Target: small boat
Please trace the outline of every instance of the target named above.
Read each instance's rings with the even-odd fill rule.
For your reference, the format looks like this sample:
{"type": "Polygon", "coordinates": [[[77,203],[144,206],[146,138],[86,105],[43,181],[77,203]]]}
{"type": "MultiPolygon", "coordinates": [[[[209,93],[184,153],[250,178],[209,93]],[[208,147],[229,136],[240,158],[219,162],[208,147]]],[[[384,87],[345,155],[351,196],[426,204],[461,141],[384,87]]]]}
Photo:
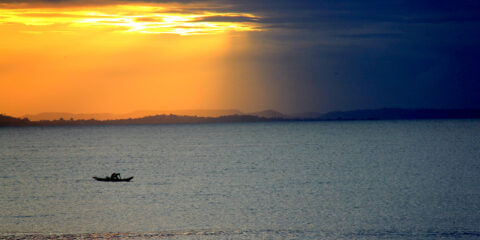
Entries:
{"type": "Polygon", "coordinates": [[[93,178],[98,181],[109,182],[128,182],[133,179],[133,176],[128,178],[123,178],[123,179],[121,178],[115,179],[108,177],[102,178],[94,176],[93,178]]]}

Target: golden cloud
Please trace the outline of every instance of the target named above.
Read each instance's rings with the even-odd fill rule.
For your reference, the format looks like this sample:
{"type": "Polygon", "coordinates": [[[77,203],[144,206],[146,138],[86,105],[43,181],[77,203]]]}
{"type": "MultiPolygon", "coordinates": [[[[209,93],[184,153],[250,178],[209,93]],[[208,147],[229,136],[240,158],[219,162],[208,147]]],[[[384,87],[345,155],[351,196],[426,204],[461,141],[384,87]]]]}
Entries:
{"type": "MultiPolygon", "coordinates": [[[[211,11],[216,9],[206,7],[208,6],[169,4],[109,4],[94,6],[83,6],[69,5],[53,6],[49,5],[32,7],[31,5],[7,4],[2,4],[0,10],[0,25],[10,23],[21,24],[27,26],[40,26],[60,24],[64,27],[61,29],[52,29],[52,31],[59,30],[66,31],[65,26],[73,28],[98,27],[102,27],[108,30],[118,32],[156,34],[177,34],[182,35],[205,34],[213,34],[238,31],[262,31],[262,27],[257,21],[261,17],[246,13],[238,13],[211,11]]],[[[31,32],[36,30],[29,29],[31,32]]]]}

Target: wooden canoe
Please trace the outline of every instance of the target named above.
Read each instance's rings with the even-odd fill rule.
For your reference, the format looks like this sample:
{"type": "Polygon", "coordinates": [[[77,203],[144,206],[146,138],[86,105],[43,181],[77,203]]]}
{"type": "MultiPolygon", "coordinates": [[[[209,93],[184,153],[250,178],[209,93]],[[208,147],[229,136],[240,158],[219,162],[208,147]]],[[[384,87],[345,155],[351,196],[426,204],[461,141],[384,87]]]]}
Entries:
{"type": "Polygon", "coordinates": [[[133,176],[128,178],[118,179],[113,179],[109,177],[103,178],[98,177],[94,176],[93,178],[98,181],[109,182],[128,182],[133,179],[133,176]]]}

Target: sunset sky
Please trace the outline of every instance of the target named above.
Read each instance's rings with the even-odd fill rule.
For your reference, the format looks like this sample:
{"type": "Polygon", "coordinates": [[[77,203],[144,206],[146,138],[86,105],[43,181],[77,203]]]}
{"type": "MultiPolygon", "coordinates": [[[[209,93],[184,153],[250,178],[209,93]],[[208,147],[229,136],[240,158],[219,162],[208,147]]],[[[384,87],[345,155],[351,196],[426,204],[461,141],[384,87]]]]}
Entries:
{"type": "Polygon", "coordinates": [[[140,110],[225,109],[237,109],[245,112],[273,109],[288,113],[391,107],[418,108],[480,108],[480,1],[377,1],[278,0],[274,1],[244,0],[167,0],[117,0],[78,1],[70,0],[4,1],[0,3],[0,113],[15,116],[45,112],[95,113],[124,113],[140,110]]]}

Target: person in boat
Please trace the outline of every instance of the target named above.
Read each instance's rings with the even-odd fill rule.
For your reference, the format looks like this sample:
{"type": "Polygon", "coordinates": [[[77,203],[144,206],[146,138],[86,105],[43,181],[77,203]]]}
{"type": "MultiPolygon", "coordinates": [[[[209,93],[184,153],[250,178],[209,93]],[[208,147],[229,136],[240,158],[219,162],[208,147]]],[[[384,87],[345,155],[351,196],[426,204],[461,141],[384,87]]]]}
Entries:
{"type": "Polygon", "coordinates": [[[120,173],[112,173],[110,178],[114,180],[116,180],[120,179],[120,173]]]}

